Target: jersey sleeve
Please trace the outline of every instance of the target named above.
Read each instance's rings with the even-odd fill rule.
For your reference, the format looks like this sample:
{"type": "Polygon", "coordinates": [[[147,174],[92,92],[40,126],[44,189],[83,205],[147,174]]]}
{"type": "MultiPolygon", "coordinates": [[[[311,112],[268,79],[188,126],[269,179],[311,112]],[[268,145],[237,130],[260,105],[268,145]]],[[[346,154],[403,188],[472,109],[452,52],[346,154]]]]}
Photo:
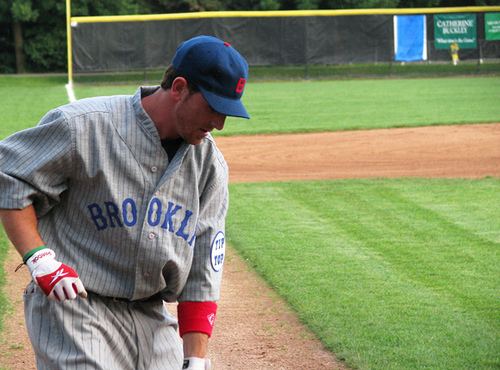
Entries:
{"type": "Polygon", "coordinates": [[[71,163],[73,148],[70,129],[67,121],[62,112],[58,110],[53,110],[46,114],[36,127],[18,132],[0,142],[0,209],[22,209],[33,203],[38,216],[46,214],[53,206],[59,202],[61,195],[67,188],[67,179],[72,167],[71,163]]]}
{"type": "Polygon", "coordinates": [[[220,294],[220,287],[222,276],[223,264],[225,253],[225,221],[228,205],[228,186],[227,173],[206,189],[202,195],[200,201],[200,214],[197,227],[196,239],[194,247],[194,254],[192,266],[185,286],[179,298],[179,302],[186,301],[218,301],[220,294]]]}

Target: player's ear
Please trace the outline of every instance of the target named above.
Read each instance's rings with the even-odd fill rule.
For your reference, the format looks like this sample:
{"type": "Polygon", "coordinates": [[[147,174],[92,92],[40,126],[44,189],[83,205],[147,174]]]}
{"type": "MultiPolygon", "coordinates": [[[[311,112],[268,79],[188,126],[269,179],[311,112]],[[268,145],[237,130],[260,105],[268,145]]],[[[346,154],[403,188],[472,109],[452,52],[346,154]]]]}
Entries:
{"type": "Polygon", "coordinates": [[[179,100],[183,97],[184,94],[189,93],[189,89],[187,80],[183,77],[176,77],[172,83],[171,89],[171,93],[173,97],[179,100]]]}

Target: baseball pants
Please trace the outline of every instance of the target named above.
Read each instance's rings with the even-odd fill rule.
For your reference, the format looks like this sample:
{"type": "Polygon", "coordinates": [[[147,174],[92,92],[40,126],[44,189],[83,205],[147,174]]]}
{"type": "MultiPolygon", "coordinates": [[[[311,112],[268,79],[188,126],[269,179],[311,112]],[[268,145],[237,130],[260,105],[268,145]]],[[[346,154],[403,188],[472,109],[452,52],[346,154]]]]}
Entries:
{"type": "Polygon", "coordinates": [[[75,370],[79,369],[94,370],[149,370],[182,369],[183,353],[181,341],[177,332],[177,320],[168,313],[161,299],[144,302],[128,302],[100,296],[89,292],[88,298],[61,302],[49,301],[37,286],[32,281],[28,286],[24,295],[26,325],[35,354],[38,370],[75,370]]]}

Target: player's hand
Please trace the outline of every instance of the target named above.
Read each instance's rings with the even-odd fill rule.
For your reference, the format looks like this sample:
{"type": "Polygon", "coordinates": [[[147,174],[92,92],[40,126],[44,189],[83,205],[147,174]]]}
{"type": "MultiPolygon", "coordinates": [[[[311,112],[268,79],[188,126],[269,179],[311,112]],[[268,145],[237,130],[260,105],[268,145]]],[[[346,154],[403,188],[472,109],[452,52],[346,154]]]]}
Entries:
{"type": "Polygon", "coordinates": [[[211,368],[211,363],[209,359],[194,357],[189,357],[184,359],[184,363],[182,369],[185,370],[185,369],[190,370],[210,370],[211,368]]]}
{"type": "Polygon", "coordinates": [[[45,293],[49,299],[59,301],[72,300],[79,296],[86,298],[87,293],[77,273],[70,267],[56,260],[54,251],[48,248],[45,248],[38,251],[26,261],[32,275],[33,280],[41,289],[45,293]]]}

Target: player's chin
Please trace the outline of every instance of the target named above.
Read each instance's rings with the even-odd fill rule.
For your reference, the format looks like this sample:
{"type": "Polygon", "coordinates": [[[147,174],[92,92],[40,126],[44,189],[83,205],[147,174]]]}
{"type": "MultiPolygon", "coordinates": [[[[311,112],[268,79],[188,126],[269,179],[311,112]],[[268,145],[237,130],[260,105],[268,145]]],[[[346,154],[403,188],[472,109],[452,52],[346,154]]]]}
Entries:
{"type": "Polygon", "coordinates": [[[194,133],[191,135],[186,139],[185,140],[186,142],[192,145],[197,145],[201,143],[208,135],[208,132],[206,131],[201,130],[194,133]]]}
{"type": "Polygon", "coordinates": [[[201,143],[205,138],[205,136],[201,136],[197,135],[199,136],[194,136],[187,139],[189,140],[185,140],[188,144],[193,145],[197,145],[201,144],[201,143]]]}

